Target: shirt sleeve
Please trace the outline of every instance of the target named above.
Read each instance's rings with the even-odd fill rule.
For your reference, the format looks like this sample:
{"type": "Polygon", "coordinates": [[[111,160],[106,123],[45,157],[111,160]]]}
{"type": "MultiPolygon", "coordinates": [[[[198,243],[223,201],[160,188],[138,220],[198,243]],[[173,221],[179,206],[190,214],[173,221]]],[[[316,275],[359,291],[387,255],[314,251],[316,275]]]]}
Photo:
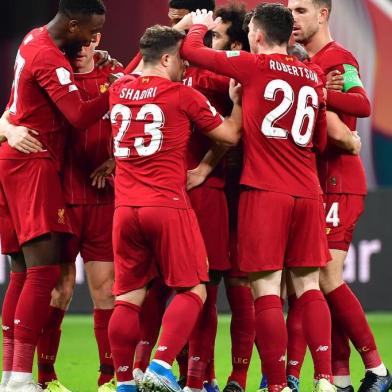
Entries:
{"type": "Polygon", "coordinates": [[[322,86],[319,86],[316,90],[318,94],[319,98],[319,108],[318,112],[315,126],[315,130],[313,140],[314,148],[318,151],[316,152],[322,153],[325,149],[327,145],[327,126],[326,109],[326,105],[323,93],[322,86]]]}
{"type": "Polygon", "coordinates": [[[188,33],[183,43],[181,51],[182,57],[189,61],[192,64],[209,70],[218,74],[233,78],[244,85],[252,74],[251,70],[256,63],[256,56],[244,51],[228,51],[214,50],[204,46],[203,39],[208,30],[206,26],[202,25],[194,25],[188,33]]]}
{"type": "Polygon", "coordinates": [[[55,103],[67,94],[77,90],[74,80],[73,71],[70,64],[66,59],[65,56],[60,53],[56,53],[51,50],[44,50],[35,57],[32,67],[32,72],[35,79],[38,83],[47,93],[53,102],[55,103]]]}
{"type": "Polygon", "coordinates": [[[181,109],[198,130],[207,133],[218,127],[223,123],[223,119],[217,111],[211,104],[206,97],[199,92],[189,87],[181,86],[179,94],[180,95],[181,109]]]}

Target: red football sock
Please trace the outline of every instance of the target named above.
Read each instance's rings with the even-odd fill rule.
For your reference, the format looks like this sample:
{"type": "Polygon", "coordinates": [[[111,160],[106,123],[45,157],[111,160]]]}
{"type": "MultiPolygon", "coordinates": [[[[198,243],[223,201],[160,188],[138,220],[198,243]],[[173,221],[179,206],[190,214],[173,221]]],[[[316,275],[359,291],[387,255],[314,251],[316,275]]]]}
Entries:
{"type": "Polygon", "coordinates": [[[38,341],[37,348],[38,370],[38,381],[41,385],[45,385],[45,383],[57,379],[54,366],[59,346],[61,334],[61,325],[65,314],[64,310],[50,306],[49,308],[48,317],[38,341]]]}
{"type": "Polygon", "coordinates": [[[100,375],[98,381],[98,387],[110,381],[114,376],[114,369],[111,350],[110,345],[108,333],[108,328],[111,317],[113,313],[113,309],[94,309],[94,331],[98,349],[99,354],[100,366],[100,375]]]}
{"type": "Polygon", "coordinates": [[[255,337],[255,310],[253,297],[250,288],[245,286],[226,286],[226,292],[232,313],[230,326],[231,342],[232,346],[231,350],[232,356],[232,372],[227,381],[237,381],[245,391],[246,385],[247,375],[251,359],[255,337]]]}
{"type": "MultiPolygon", "coordinates": [[[[211,359],[208,361],[205,374],[205,380],[210,383],[211,381],[216,379],[215,368],[214,354],[213,352],[211,359]]],[[[215,353],[215,350],[214,351],[215,353]]]]}
{"type": "Polygon", "coordinates": [[[180,352],[177,356],[176,359],[177,362],[179,367],[179,378],[185,378],[187,377],[188,369],[189,347],[188,343],[180,352]]]}
{"type": "Polygon", "coordinates": [[[116,374],[118,382],[124,382],[133,380],[133,374],[132,376],[135,348],[140,339],[140,322],[139,318],[141,310],[139,306],[123,301],[115,301],[115,308],[109,323],[109,329],[108,329],[110,345],[113,359],[114,366],[116,370],[116,374]]]}
{"type": "Polygon", "coordinates": [[[332,371],[334,376],[350,376],[350,357],[351,351],[348,337],[345,333],[344,329],[340,325],[338,321],[332,316],[332,371]]]}
{"type": "Polygon", "coordinates": [[[211,358],[216,336],[218,319],[217,314],[217,300],[218,286],[214,285],[207,285],[207,299],[204,305],[199,318],[195,327],[193,330],[189,340],[189,355],[187,381],[187,386],[191,388],[202,389],[207,365],[208,362],[211,358]]]}
{"type": "Polygon", "coordinates": [[[355,295],[351,290],[348,285],[344,283],[326,296],[331,312],[342,327],[347,335],[358,351],[361,356],[366,369],[378,367],[382,362],[381,358],[378,352],[374,337],[371,330],[362,307],[355,295]]]}
{"type": "Polygon", "coordinates": [[[134,368],[139,368],[144,372],[148,365],[149,364],[152,350],[158,339],[159,334],[162,321],[162,318],[166,308],[166,304],[173,290],[165,285],[160,279],[156,279],[153,284],[143,304],[140,318],[141,320],[141,339],[136,348],[134,368]]]}
{"type": "Polygon", "coordinates": [[[15,339],[13,365],[13,371],[20,372],[31,373],[36,346],[43,327],[46,323],[51,296],[51,292],[57,283],[60,276],[60,265],[44,266],[32,267],[28,269],[26,279],[18,303],[15,314],[15,322],[14,333],[15,339]]]}
{"type": "Polygon", "coordinates": [[[286,385],[285,357],[287,348],[287,333],[280,297],[273,295],[268,295],[257,298],[255,302],[255,319],[256,339],[262,355],[261,356],[263,371],[268,380],[269,387],[269,391],[282,390],[286,385]]]}
{"type": "Polygon", "coordinates": [[[10,279],[3,303],[2,312],[2,321],[3,343],[3,371],[11,372],[12,368],[14,351],[14,323],[16,307],[26,278],[26,272],[10,272],[10,279]]]}
{"type": "Polygon", "coordinates": [[[331,343],[331,317],[327,303],[321,291],[317,290],[309,290],[302,295],[297,301],[298,308],[302,315],[302,325],[305,338],[308,346],[312,355],[314,366],[314,379],[318,379],[325,378],[332,382],[331,354],[332,356],[331,343]]]}
{"type": "Polygon", "coordinates": [[[286,373],[299,379],[306,352],[307,345],[302,326],[302,314],[298,305],[298,301],[295,295],[291,295],[288,299],[289,305],[288,316],[286,322],[288,334],[287,368],[286,373]]]}
{"type": "Polygon", "coordinates": [[[192,292],[186,292],[184,293],[176,294],[165,312],[162,322],[162,332],[159,340],[157,352],[155,352],[154,359],[165,361],[171,366],[176,356],[185,345],[189,338],[195,326],[202,309],[203,303],[199,296],[192,292]],[[159,350],[165,346],[166,350],[159,350]]]}

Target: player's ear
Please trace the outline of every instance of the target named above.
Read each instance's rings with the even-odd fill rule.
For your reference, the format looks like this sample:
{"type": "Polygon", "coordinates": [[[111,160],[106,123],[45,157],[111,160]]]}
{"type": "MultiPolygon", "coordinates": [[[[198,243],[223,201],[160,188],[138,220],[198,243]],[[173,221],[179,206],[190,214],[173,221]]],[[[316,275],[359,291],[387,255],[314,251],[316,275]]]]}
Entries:
{"type": "Polygon", "coordinates": [[[170,55],[167,53],[165,54],[161,57],[161,64],[166,68],[168,67],[170,60],[170,55]]]}
{"type": "Polygon", "coordinates": [[[70,32],[70,33],[74,33],[79,29],[79,25],[77,20],[72,19],[70,20],[69,20],[68,24],[68,28],[70,32]]]}
{"type": "Polygon", "coordinates": [[[234,41],[236,42],[232,42],[230,48],[232,50],[242,50],[243,48],[242,43],[238,41],[234,41]]]}
{"type": "Polygon", "coordinates": [[[320,24],[324,24],[328,23],[329,15],[329,11],[328,9],[324,7],[325,8],[320,8],[319,15],[319,22],[320,24]]]}

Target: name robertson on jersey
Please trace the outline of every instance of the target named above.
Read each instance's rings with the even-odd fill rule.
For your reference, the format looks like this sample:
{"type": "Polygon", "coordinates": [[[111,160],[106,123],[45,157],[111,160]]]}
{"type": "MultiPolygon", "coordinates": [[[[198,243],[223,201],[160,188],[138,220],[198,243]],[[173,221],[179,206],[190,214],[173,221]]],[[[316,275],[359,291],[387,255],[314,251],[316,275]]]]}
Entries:
{"type": "Polygon", "coordinates": [[[269,65],[270,69],[276,71],[280,71],[285,72],[291,75],[300,77],[304,77],[317,83],[318,83],[318,77],[317,73],[305,67],[300,67],[279,62],[280,61],[270,60],[269,65]]]}
{"type": "Polygon", "coordinates": [[[150,88],[142,90],[134,89],[123,88],[120,93],[120,98],[126,99],[134,101],[142,100],[155,97],[157,92],[157,87],[153,88],[150,88]]]}

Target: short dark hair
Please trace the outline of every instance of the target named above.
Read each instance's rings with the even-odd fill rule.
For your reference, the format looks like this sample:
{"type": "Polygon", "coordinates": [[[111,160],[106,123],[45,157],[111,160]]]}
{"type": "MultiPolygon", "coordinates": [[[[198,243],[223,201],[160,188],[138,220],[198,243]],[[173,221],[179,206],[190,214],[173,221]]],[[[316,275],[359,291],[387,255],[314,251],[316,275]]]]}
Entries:
{"type": "Polygon", "coordinates": [[[313,4],[317,5],[319,7],[324,7],[328,9],[329,15],[331,14],[332,10],[332,0],[312,0],[313,2],[313,4]]]}
{"type": "Polygon", "coordinates": [[[102,15],[106,14],[106,8],[102,0],[60,0],[59,5],[59,13],[60,13],[69,17],[73,17],[79,15],[90,15],[95,14],[102,15]]]}
{"type": "Polygon", "coordinates": [[[185,33],[176,30],[167,26],[155,25],[147,29],[140,40],[140,49],[144,63],[148,63],[153,64],[158,62],[164,54],[175,50],[180,42],[185,38],[185,33]]]}
{"type": "Polygon", "coordinates": [[[243,24],[247,13],[245,4],[232,2],[225,6],[221,7],[216,10],[215,15],[217,17],[221,17],[223,23],[227,24],[230,23],[230,25],[227,30],[227,34],[229,38],[231,43],[238,42],[242,44],[243,50],[249,51],[249,43],[247,35],[243,29],[243,24]]]}
{"type": "Polygon", "coordinates": [[[289,9],[281,4],[262,3],[255,7],[253,14],[253,22],[262,28],[265,33],[267,43],[272,45],[275,44],[282,45],[288,42],[292,33],[294,22],[293,15],[289,9]]]}
{"type": "Polygon", "coordinates": [[[192,11],[196,11],[198,9],[205,9],[208,11],[214,11],[215,9],[215,0],[169,0],[169,8],[180,9],[186,9],[192,12],[192,11]]]}

